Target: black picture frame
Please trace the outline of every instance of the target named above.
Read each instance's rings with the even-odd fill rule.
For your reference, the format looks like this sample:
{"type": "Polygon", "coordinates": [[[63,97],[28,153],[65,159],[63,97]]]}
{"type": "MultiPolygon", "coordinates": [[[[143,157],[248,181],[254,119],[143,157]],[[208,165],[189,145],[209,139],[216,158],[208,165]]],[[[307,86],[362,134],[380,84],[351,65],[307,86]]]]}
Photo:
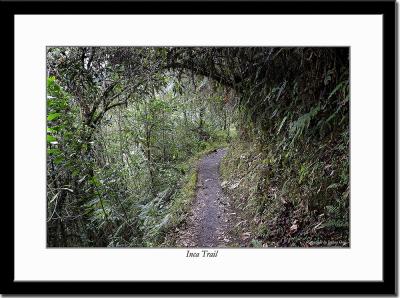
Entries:
{"type": "MultiPolygon", "coordinates": [[[[383,281],[310,281],[304,282],[282,281],[242,282],[235,281],[213,282],[151,282],[106,282],[102,281],[90,282],[82,281],[66,282],[14,282],[14,187],[7,195],[3,192],[1,223],[3,228],[1,267],[2,271],[0,292],[4,294],[228,294],[232,295],[245,294],[361,294],[396,294],[396,209],[397,187],[396,182],[397,172],[396,143],[397,103],[395,85],[396,70],[395,39],[395,1],[343,1],[339,2],[321,1],[195,1],[186,2],[148,1],[97,2],[91,1],[69,2],[48,2],[20,1],[22,2],[0,2],[1,18],[3,22],[2,33],[3,41],[1,50],[7,72],[2,82],[7,96],[2,96],[8,112],[15,109],[9,98],[14,98],[14,14],[191,14],[339,14],[383,14],[383,170],[383,281]]],[[[13,170],[6,177],[14,186],[14,163],[13,170]]],[[[8,128],[10,122],[14,127],[14,116],[3,130],[12,131],[8,128]]],[[[7,158],[14,161],[14,145],[12,145],[12,158],[7,158]]],[[[9,138],[14,141],[14,134],[9,138]]]]}

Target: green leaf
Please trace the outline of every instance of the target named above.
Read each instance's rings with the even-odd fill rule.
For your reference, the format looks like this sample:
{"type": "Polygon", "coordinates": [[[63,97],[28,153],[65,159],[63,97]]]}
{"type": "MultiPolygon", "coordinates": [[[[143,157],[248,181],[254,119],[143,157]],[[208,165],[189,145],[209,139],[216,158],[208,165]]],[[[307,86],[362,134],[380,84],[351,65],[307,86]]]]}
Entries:
{"type": "Polygon", "coordinates": [[[60,164],[64,161],[63,157],[59,156],[58,156],[54,159],[54,163],[57,165],[60,164]]]}
{"type": "Polygon", "coordinates": [[[57,194],[53,196],[53,197],[49,202],[49,204],[53,202],[59,195],[61,193],[57,192],[59,193],[55,193],[57,194]]]}
{"type": "Polygon", "coordinates": [[[53,142],[57,140],[56,138],[50,135],[47,135],[47,141],[48,143],[53,142]]]}
{"type": "Polygon", "coordinates": [[[55,76],[50,76],[49,78],[48,76],[47,83],[50,84],[51,84],[55,82],[55,76]]]}
{"type": "Polygon", "coordinates": [[[256,239],[252,239],[251,241],[251,245],[252,247],[261,248],[262,246],[262,242],[256,239]]]}
{"type": "Polygon", "coordinates": [[[284,124],[287,119],[287,116],[285,116],[280,125],[277,132],[279,134],[284,124]]]}
{"type": "Polygon", "coordinates": [[[47,120],[50,121],[54,120],[60,117],[62,115],[59,113],[52,113],[47,116],[47,120]]]}
{"type": "Polygon", "coordinates": [[[52,149],[48,149],[47,151],[49,155],[57,155],[61,154],[61,151],[59,149],[55,148],[50,148],[52,149]]]}
{"type": "Polygon", "coordinates": [[[329,100],[339,89],[340,88],[341,88],[344,83],[345,82],[340,82],[342,83],[339,83],[329,95],[328,98],[329,100]]]}
{"type": "Polygon", "coordinates": [[[327,187],[327,191],[329,189],[335,188],[338,188],[340,185],[338,183],[334,183],[332,184],[327,187]]]}

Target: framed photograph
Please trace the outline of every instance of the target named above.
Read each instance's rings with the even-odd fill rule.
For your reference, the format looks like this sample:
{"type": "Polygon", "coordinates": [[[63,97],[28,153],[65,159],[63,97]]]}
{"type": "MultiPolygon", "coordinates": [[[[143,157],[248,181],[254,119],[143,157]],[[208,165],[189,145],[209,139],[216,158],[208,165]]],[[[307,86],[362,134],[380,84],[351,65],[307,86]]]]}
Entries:
{"type": "Polygon", "coordinates": [[[5,232],[3,245],[1,294],[395,294],[396,149],[395,38],[395,2],[262,1],[166,2],[54,2],[41,2],[0,2],[4,39],[2,50],[7,72],[4,89],[13,101],[13,191],[4,197],[2,221],[5,232]]]}

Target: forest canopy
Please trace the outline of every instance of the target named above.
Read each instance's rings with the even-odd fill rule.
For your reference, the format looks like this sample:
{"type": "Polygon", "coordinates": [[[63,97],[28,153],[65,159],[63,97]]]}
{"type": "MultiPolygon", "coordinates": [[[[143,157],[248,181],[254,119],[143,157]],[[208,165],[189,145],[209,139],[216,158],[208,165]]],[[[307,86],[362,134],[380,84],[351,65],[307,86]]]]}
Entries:
{"type": "Polygon", "coordinates": [[[226,221],[233,226],[225,229],[236,241],[231,241],[225,246],[349,246],[349,48],[187,47],[48,47],[47,52],[47,246],[52,247],[175,247],[187,246],[179,237],[180,232],[188,228],[194,202],[198,200],[199,160],[223,147],[227,152],[220,165],[221,185],[235,216],[226,221]]]}

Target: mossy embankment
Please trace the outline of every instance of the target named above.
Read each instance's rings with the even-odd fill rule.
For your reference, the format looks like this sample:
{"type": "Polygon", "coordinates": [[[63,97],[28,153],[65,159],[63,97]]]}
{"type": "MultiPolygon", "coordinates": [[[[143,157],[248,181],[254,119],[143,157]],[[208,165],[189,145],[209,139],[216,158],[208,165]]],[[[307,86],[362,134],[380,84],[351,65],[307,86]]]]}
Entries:
{"type": "Polygon", "coordinates": [[[310,147],[306,154],[297,150],[289,153],[274,150],[274,143],[272,139],[269,146],[254,142],[236,140],[229,148],[228,152],[221,164],[221,172],[223,181],[223,188],[239,212],[238,216],[242,217],[244,225],[232,230],[240,235],[246,230],[249,236],[245,245],[257,247],[273,247],[292,246],[301,247],[324,246],[349,246],[349,240],[348,184],[346,151],[332,154],[337,148],[332,146],[330,150],[327,142],[325,150],[319,150],[310,147]]]}

